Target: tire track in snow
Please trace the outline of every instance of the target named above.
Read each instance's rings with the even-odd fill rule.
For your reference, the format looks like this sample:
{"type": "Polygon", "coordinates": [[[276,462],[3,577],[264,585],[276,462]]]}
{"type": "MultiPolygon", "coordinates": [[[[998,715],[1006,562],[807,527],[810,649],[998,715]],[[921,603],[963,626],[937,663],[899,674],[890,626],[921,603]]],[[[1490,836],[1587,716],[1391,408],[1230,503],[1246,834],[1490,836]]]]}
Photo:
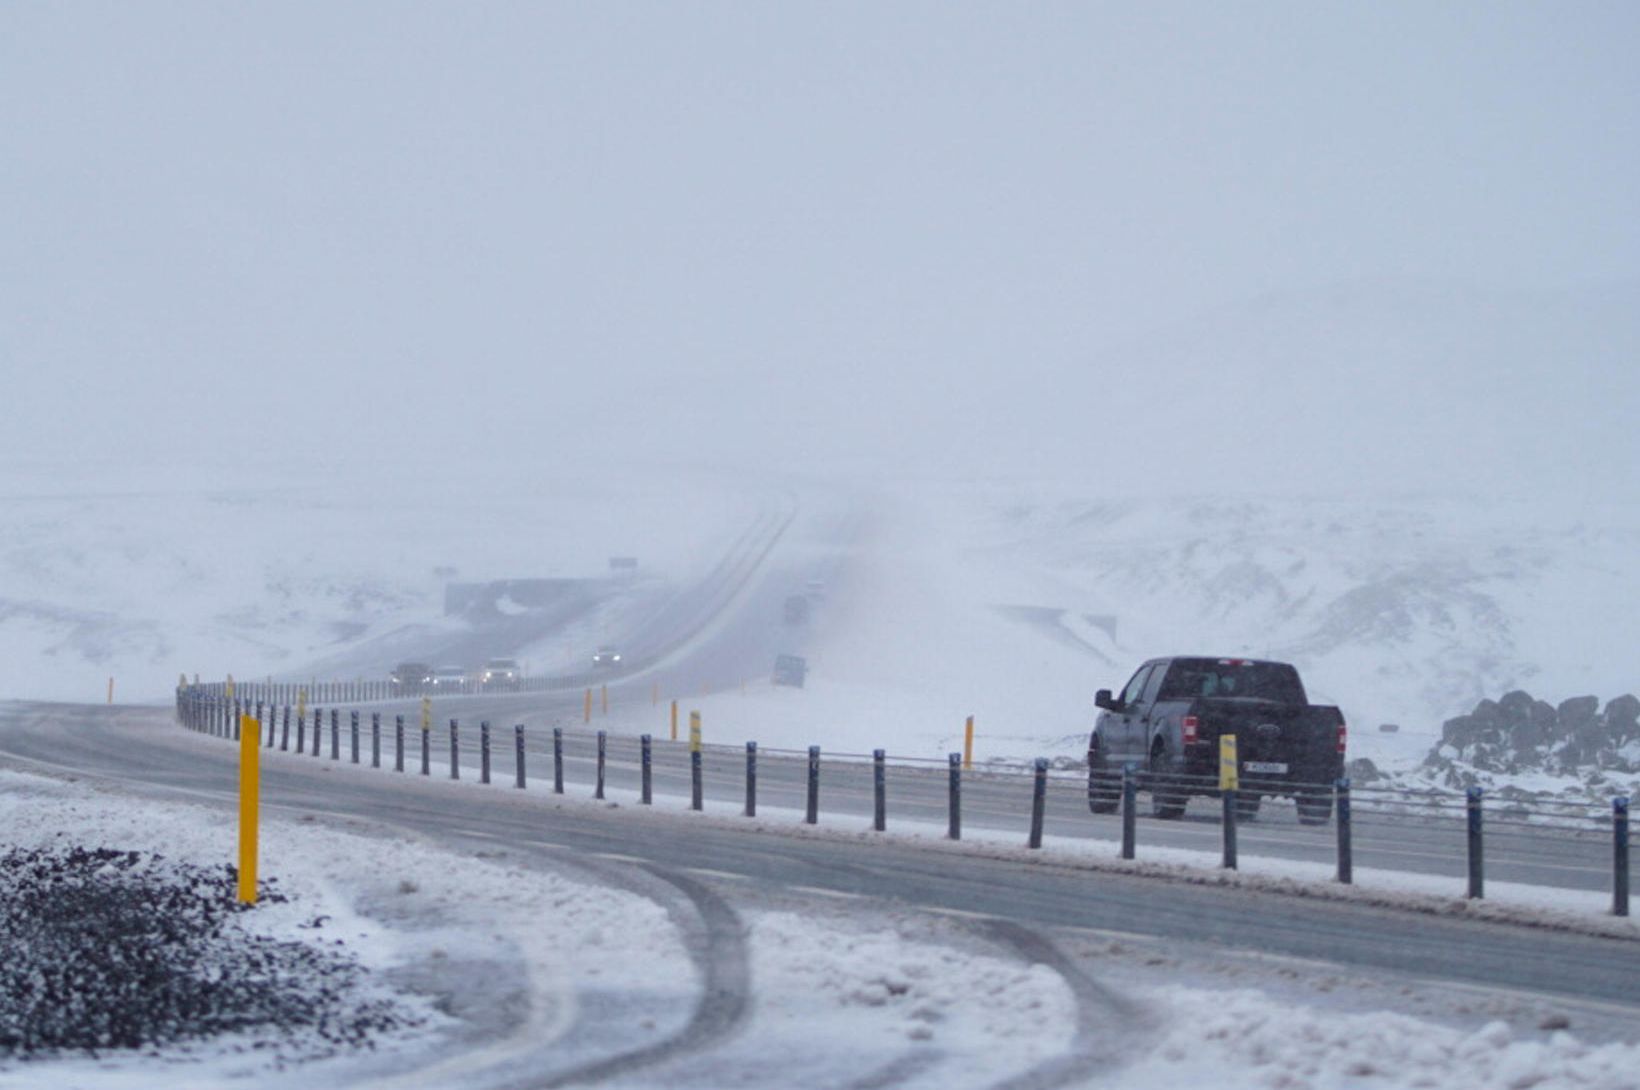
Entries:
{"type": "Polygon", "coordinates": [[[1125,1062],[1120,1042],[1132,1041],[1132,1031],[1145,1028],[1141,1008],[1094,980],[1041,933],[1011,921],[995,918],[978,925],[982,934],[1010,948],[1030,964],[1042,964],[1058,973],[1070,988],[1077,1001],[1076,1031],[1069,1049],[1063,1054],[992,1085],[990,1090],[1045,1090],[1086,1081],[1125,1062]]]}

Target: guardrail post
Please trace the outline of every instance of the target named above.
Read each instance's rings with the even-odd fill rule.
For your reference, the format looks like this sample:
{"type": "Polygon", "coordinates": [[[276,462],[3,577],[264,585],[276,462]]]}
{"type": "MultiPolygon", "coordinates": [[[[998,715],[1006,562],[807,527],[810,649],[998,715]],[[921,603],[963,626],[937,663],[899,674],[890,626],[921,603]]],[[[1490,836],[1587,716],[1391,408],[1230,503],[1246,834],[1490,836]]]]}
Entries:
{"type": "Polygon", "coordinates": [[[297,719],[296,752],[299,755],[305,753],[306,749],[305,744],[305,714],[298,713],[297,719]]]}
{"type": "Polygon", "coordinates": [[[1353,872],[1350,785],[1348,777],[1337,780],[1335,787],[1335,818],[1337,829],[1337,881],[1342,884],[1353,884],[1353,872]]]}
{"type": "Polygon", "coordinates": [[[339,709],[332,709],[330,713],[331,741],[331,760],[340,760],[340,730],[339,709]]]}
{"type": "Polygon", "coordinates": [[[487,784],[491,783],[490,769],[491,765],[490,758],[490,724],[488,720],[482,720],[480,726],[481,772],[481,784],[487,784]]]}
{"type": "Polygon", "coordinates": [[[358,764],[360,760],[360,744],[359,711],[355,709],[350,712],[350,733],[351,763],[358,764]]]}
{"type": "Polygon", "coordinates": [[[524,725],[520,723],[515,725],[514,731],[515,737],[515,786],[519,789],[526,789],[526,757],[524,725]]]}
{"type": "Polygon", "coordinates": [[[381,740],[381,732],[380,711],[372,711],[371,716],[371,764],[373,768],[380,768],[381,740]]]}
{"type": "Polygon", "coordinates": [[[948,755],[948,839],[961,840],[961,790],[962,754],[953,752],[948,755]]]}
{"type": "Polygon", "coordinates": [[[1466,800],[1468,844],[1468,885],[1467,898],[1480,900],[1484,895],[1482,788],[1475,786],[1468,789],[1466,800]]]}
{"type": "Polygon", "coordinates": [[[240,740],[242,727],[241,723],[243,712],[239,698],[235,698],[233,710],[232,735],[233,739],[237,741],[240,740]]]}
{"type": "Polygon", "coordinates": [[[1222,828],[1222,867],[1226,869],[1237,869],[1238,862],[1237,855],[1237,799],[1238,791],[1234,788],[1221,790],[1223,807],[1222,828]]]}
{"type": "Polygon", "coordinates": [[[280,740],[280,747],[281,751],[288,751],[289,747],[290,721],[290,708],[288,704],[283,706],[282,725],[280,740]]]}
{"type": "Polygon", "coordinates": [[[607,730],[599,729],[596,735],[596,772],[594,798],[601,800],[605,798],[605,777],[607,742],[607,730]]]}
{"type": "Polygon", "coordinates": [[[817,824],[819,799],[820,749],[819,745],[811,745],[808,750],[807,782],[808,784],[805,822],[812,825],[817,824]]]}
{"type": "Polygon", "coordinates": [[[874,809],[874,830],[878,832],[886,832],[886,755],[884,750],[879,748],[873,751],[874,809]]]}
{"type": "Polygon", "coordinates": [[[744,816],[751,817],[756,817],[757,787],[757,743],[749,740],[746,744],[746,760],[745,807],[744,816]]]}
{"type": "Polygon", "coordinates": [[[690,752],[691,762],[691,779],[692,783],[691,798],[691,809],[698,811],[703,810],[703,782],[702,753],[699,748],[692,748],[690,752]]]}
{"type": "Polygon", "coordinates": [[[640,736],[641,793],[639,802],[644,805],[652,805],[652,736],[646,733],[640,736]]]}
{"type": "Polygon", "coordinates": [[[394,770],[400,773],[404,772],[404,717],[401,713],[395,716],[394,736],[395,740],[395,751],[394,770]]]}
{"type": "Polygon", "coordinates": [[[1134,860],[1136,853],[1137,770],[1136,764],[1129,762],[1124,765],[1122,775],[1122,832],[1121,857],[1126,860],[1134,860]]]}
{"type": "Polygon", "coordinates": [[[429,723],[424,719],[420,733],[421,739],[421,759],[420,774],[424,776],[430,776],[430,749],[431,729],[429,723]]]}
{"type": "Polygon", "coordinates": [[[1629,865],[1629,797],[1621,796],[1613,799],[1613,833],[1614,869],[1613,914],[1624,918],[1629,915],[1629,888],[1630,884],[1629,865]]]}
{"type": "Polygon", "coordinates": [[[450,778],[457,781],[459,777],[459,726],[457,718],[451,718],[449,722],[450,762],[450,778]]]}
{"type": "Polygon", "coordinates": [[[313,722],[313,742],[312,755],[316,757],[321,756],[323,717],[323,710],[315,707],[313,722]]]}
{"type": "Polygon", "coordinates": [[[554,793],[562,795],[564,791],[563,752],[563,732],[561,727],[553,727],[554,784],[554,793]]]}
{"type": "Polygon", "coordinates": [[[1040,849],[1042,842],[1045,808],[1048,763],[1046,759],[1038,757],[1034,763],[1033,793],[1031,821],[1027,847],[1031,849],[1040,849]]]}

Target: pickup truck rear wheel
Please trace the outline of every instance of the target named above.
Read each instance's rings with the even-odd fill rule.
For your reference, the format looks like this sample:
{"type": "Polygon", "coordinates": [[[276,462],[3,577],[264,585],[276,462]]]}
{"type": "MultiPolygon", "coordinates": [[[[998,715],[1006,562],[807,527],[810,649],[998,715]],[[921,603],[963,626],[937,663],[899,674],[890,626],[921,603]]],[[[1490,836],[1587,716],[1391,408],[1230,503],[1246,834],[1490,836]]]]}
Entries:
{"type": "Polygon", "coordinates": [[[1097,767],[1090,762],[1088,789],[1088,803],[1091,812],[1098,814],[1114,813],[1119,807],[1121,795],[1121,779],[1119,775],[1097,767]]]}
{"type": "Polygon", "coordinates": [[[1187,797],[1166,769],[1166,755],[1164,749],[1158,748],[1151,755],[1149,776],[1153,816],[1166,820],[1177,820],[1185,813],[1187,797]]]}
{"type": "Polygon", "coordinates": [[[1333,802],[1331,793],[1324,789],[1312,789],[1298,794],[1295,799],[1298,816],[1301,823],[1307,825],[1324,825],[1330,820],[1333,802]]]}

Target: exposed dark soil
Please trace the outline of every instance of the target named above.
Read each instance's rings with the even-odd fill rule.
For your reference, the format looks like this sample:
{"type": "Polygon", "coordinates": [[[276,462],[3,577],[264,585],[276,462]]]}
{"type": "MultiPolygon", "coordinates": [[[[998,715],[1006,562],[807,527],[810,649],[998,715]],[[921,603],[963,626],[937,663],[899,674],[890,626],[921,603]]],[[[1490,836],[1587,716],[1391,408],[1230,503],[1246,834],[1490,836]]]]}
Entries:
{"type": "MultiPolygon", "coordinates": [[[[73,1052],[97,1054],[205,1041],[230,1035],[233,1048],[272,1048],[293,1059],[370,1046],[375,1035],[418,1023],[415,1015],[390,1001],[362,997],[356,989],[365,972],[344,948],[258,935],[250,924],[258,907],[237,904],[235,867],[198,867],[154,855],[105,849],[12,849],[0,855],[0,1061],[42,1058],[73,1052]]],[[[262,904],[286,901],[270,881],[258,889],[262,904]]],[[[319,916],[307,924],[322,933],[324,918],[319,916]]]]}

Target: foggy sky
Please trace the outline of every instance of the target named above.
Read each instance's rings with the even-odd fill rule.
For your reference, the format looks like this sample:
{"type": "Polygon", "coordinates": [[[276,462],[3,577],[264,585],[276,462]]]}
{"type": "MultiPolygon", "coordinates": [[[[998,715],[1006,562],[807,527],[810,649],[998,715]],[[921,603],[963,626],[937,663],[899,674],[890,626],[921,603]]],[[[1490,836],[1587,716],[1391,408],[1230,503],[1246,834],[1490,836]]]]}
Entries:
{"type": "Polygon", "coordinates": [[[6,458],[142,457],[185,468],[254,447],[260,457],[376,464],[480,456],[514,468],[583,459],[1085,478],[1091,489],[1146,473],[1177,483],[1226,458],[1303,488],[1441,481],[1475,484],[1598,472],[1615,488],[1636,487],[1640,277],[1640,9],[1630,4],[1098,5],[394,4],[6,4],[0,16],[0,363],[6,378],[6,458]],[[1445,399],[1464,438],[1457,459],[1435,441],[1445,399]],[[1521,435],[1549,418],[1556,437],[1521,435]]]}

